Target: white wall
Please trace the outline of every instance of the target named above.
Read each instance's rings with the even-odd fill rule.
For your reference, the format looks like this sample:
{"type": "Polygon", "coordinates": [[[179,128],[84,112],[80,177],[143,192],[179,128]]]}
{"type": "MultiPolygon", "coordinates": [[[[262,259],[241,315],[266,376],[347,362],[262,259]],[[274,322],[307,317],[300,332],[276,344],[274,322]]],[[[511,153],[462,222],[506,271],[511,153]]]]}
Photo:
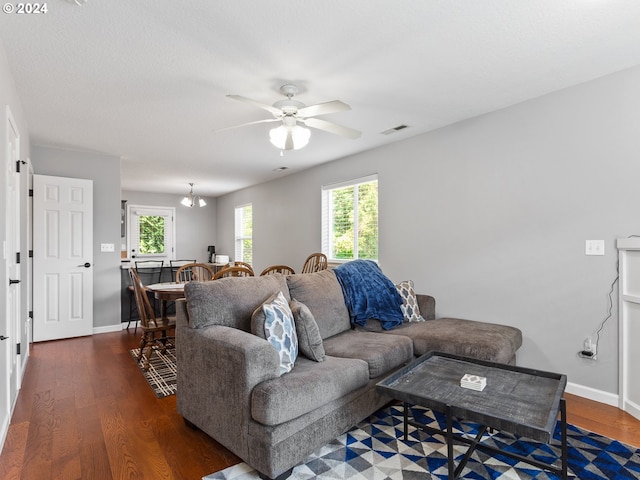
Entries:
{"type": "Polygon", "coordinates": [[[218,198],[218,243],[221,250],[233,251],[233,207],[244,203],[253,202],[254,234],[254,263],[257,270],[272,263],[287,263],[298,269],[308,254],[320,249],[320,185],[378,172],[379,176],[380,265],[392,280],[414,279],[418,291],[436,296],[438,316],[462,317],[514,325],[523,330],[524,344],[518,355],[518,364],[567,374],[569,382],[614,395],[618,392],[616,291],[614,295],[614,316],[602,329],[597,362],[576,357],[586,337],[593,334],[607,314],[609,289],[616,276],[615,238],[640,233],[640,88],[640,68],[635,68],[400,142],[291,175],[275,181],[218,198]],[[586,239],[605,239],[605,256],[585,256],[586,239]]]}
{"type": "Polygon", "coordinates": [[[179,195],[157,193],[126,191],[122,191],[121,198],[130,204],[171,207],[175,207],[176,214],[175,219],[176,237],[175,254],[177,259],[195,259],[200,262],[208,261],[207,245],[215,245],[216,235],[216,199],[204,198],[207,203],[206,207],[195,207],[191,208],[183,206],[179,203],[188,192],[188,186],[185,186],[185,194],[179,195]]]}

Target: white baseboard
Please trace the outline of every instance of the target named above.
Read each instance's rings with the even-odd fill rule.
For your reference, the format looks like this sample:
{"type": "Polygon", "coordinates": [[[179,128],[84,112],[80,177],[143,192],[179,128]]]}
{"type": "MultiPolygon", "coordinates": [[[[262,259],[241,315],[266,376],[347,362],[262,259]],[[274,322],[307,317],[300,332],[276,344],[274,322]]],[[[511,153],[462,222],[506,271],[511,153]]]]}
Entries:
{"type": "Polygon", "coordinates": [[[631,415],[638,419],[640,419],[640,405],[637,404],[629,400],[628,400],[624,402],[624,410],[630,414],[631,415]]]}
{"type": "Polygon", "coordinates": [[[586,398],[595,401],[616,407],[619,407],[619,395],[595,389],[585,386],[569,382],[568,382],[565,389],[566,392],[572,394],[586,398]]]}
{"type": "Polygon", "coordinates": [[[12,415],[8,415],[5,421],[2,422],[2,425],[0,425],[0,452],[2,452],[4,445],[8,432],[10,421],[12,415]]]}
{"type": "Polygon", "coordinates": [[[126,324],[117,323],[119,324],[105,326],[101,327],[94,327],[93,330],[93,334],[98,334],[114,332],[120,331],[124,328],[123,325],[127,326],[126,325],[126,324]]]}

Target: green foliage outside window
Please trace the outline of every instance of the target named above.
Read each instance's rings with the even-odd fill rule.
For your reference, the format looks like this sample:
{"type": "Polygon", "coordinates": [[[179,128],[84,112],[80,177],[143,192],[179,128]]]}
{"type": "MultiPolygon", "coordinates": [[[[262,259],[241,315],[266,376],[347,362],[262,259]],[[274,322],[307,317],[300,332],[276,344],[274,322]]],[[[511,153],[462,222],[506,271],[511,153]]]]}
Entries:
{"type": "Polygon", "coordinates": [[[250,204],[238,208],[240,215],[240,237],[236,240],[240,241],[241,249],[240,258],[237,259],[250,264],[253,264],[252,257],[252,205],[250,204]]]}
{"type": "Polygon", "coordinates": [[[139,254],[164,254],[165,250],[164,240],[165,236],[165,218],[162,216],[139,216],[139,232],[140,236],[139,249],[139,254]]]}
{"type": "Polygon", "coordinates": [[[378,183],[376,181],[332,190],[332,210],[333,216],[332,235],[333,257],[337,259],[351,259],[355,258],[377,260],[378,256],[378,183]],[[354,250],[357,244],[357,256],[354,250]]]}

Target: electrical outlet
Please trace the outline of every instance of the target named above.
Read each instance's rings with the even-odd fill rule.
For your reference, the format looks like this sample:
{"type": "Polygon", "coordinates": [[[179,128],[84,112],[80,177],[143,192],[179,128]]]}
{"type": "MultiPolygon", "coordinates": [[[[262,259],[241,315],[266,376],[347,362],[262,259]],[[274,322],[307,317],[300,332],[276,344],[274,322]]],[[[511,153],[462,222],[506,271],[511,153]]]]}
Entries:
{"type": "Polygon", "coordinates": [[[591,337],[587,337],[584,342],[583,346],[583,350],[578,353],[580,357],[595,360],[597,352],[596,353],[597,348],[591,337]]]}
{"type": "Polygon", "coordinates": [[[592,339],[589,337],[585,339],[584,344],[584,350],[585,352],[594,353],[595,347],[596,346],[592,343],[592,339]]]}

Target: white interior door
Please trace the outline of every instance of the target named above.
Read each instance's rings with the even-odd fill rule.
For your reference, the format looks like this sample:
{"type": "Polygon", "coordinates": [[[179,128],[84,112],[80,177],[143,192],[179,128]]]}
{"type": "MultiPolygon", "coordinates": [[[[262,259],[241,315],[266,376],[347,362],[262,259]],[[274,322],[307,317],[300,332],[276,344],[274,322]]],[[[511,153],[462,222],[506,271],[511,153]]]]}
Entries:
{"type": "Polygon", "coordinates": [[[20,342],[20,266],[18,260],[18,254],[20,246],[20,221],[19,180],[17,170],[17,162],[19,158],[19,134],[11,113],[7,107],[6,114],[6,127],[7,149],[5,156],[6,182],[5,194],[6,204],[6,238],[3,242],[3,252],[6,268],[5,278],[6,300],[6,308],[4,319],[0,320],[0,370],[3,374],[0,383],[0,445],[2,445],[7,429],[13,405],[17,396],[19,385],[17,346],[20,342]]]}
{"type": "Polygon", "coordinates": [[[40,341],[90,335],[93,329],[93,184],[91,180],[34,175],[34,211],[33,215],[34,249],[34,326],[33,331],[34,341],[40,341]]]}

